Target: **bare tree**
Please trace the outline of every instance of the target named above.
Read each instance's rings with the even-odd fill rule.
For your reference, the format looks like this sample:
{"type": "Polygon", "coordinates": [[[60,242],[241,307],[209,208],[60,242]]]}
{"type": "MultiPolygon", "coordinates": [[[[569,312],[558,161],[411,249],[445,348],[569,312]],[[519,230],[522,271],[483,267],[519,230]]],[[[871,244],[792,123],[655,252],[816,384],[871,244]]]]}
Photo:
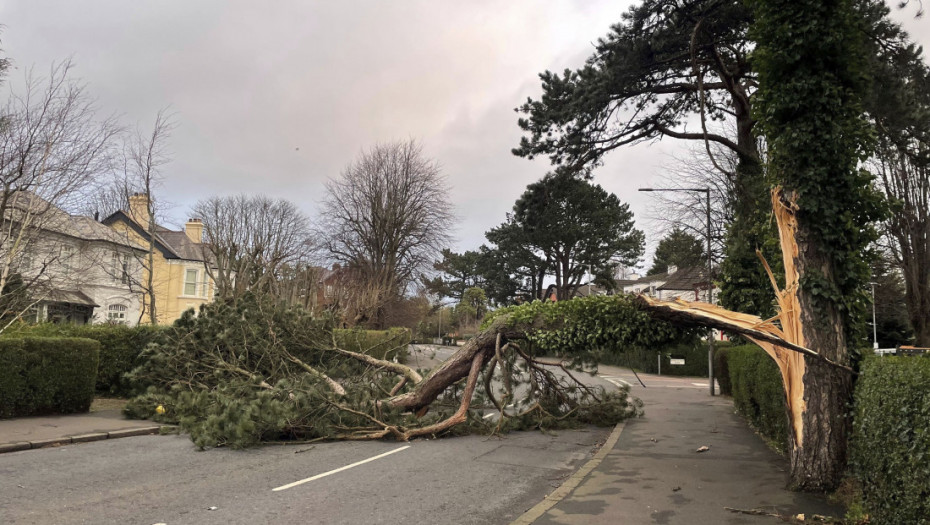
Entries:
{"type": "Polygon", "coordinates": [[[294,204],[282,199],[273,199],[263,196],[238,195],[231,197],[214,197],[198,202],[192,211],[204,222],[205,247],[208,272],[214,281],[218,297],[235,297],[249,290],[280,294],[279,283],[296,270],[300,272],[306,269],[311,250],[309,220],[294,204]]]}
{"type": "Polygon", "coordinates": [[[26,301],[5,305],[8,317],[18,317],[42,299],[42,295],[60,286],[54,282],[72,272],[50,271],[62,255],[60,250],[49,250],[42,243],[43,232],[63,230],[62,221],[70,217],[60,209],[77,209],[92,187],[97,176],[105,172],[112,159],[114,142],[121,130],[114,118],[99,118],[96,106],[81,84],[70,78],[71,63],[66,61],[51,67],[48,77],[38,77],[27,71],[23,92],[12,92],[0,115],[0,217],[0,296],[14,292],[10,285],[16,280],[17,294],[26,301]]]}
{"type": "Polygon", "coordinates": [[[161,179],[160,168],[171,160],[165,143],[174,125],[167,110],[163,109],[158,112],[153,128],[149,133],[137,128],[135,134],[130,137],[124,153],[124,165],[123,194],[128,205],[130,195],[144,195],[144,210],[130,205],[126,208],[135,214],[144,215],[132,218],[146,229],[146,237],[145,241],[146,253],[142,265],[143,269],[142,282],[138,284],[145,298],[140,315],[140,319],[147,314],[152,325],[157,324],[156,288],[154,267],[155,263],[155,242],[157,225],[156,218],[157,202],[153,197],[155,190],[161,179]]]}
{"type": "Polygon", "coordinates": [[[911,155],[902,152],[895,147],[882,148],[872,163],[881,186],[895,208],[883,225],[888,247],[897,265],[902,270],[905,286],[905,297],[909,318],[918,346],[930,347],[930,170],[927,165],[911,155]]]}
{"type": "Polygon", "coordinates": [[[372,321],[379,326],[383,324],[385,304],[404,292],[408,285],[422,272],[428,269],[432,260],[447,243],[453,216],[445,182],[435,161],[425,158],[419,145],[412,140],[378,145],[362,154],[344,170],[340,178],[328,183],[318,233],[329,256],[350,268],[362,281],[358,287],[366,291],[370,301],[352,321],[359,322],[372,321]]]}
{"type": "MultiPolygon", "coordinates": [[[[711,220],[712,256],[715,263],[719,264],[722,259],[727,228],[733,222],[737,195],[736,189],[737,179],[735,174],[739,159],[733,151],[711,143],[690,147],[687,153],[674,157],[656,187],[680,190],[687,188],[711,188],[711,220]],[[709,160],[705,147],[714,151],[714,163],[709,160]]],[[[704,193],[680,191],[654,193],[653,197],[658,203],[648,217],[662,233],[668,233],[676,229],[682,230],[700,239],[706,239],[706,202],[704,193]]]]}

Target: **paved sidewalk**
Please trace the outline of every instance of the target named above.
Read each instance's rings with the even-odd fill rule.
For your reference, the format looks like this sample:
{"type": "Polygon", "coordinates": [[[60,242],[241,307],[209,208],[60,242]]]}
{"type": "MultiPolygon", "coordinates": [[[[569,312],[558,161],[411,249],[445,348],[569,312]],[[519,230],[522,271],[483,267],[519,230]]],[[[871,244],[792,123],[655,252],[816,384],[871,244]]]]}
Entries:
{"type": "Polygon", "coordinates": [[[645,417],[625,422],[615,445],[603,455],[602,461],[564,498],[535,520],[534,524],[690,524],[749,524],[778,522],[776,518],[733,513],[724,508],[756,509],[790,515],[801,513],[842,516],[842,510],[827,504],[823,497],[786,491],[787,460],[770,450],[733,411],[732,401],[728,398],[709,396],[706,379],[690,378],[673,378],[641,375],[648,388],[641,387],[627,370],[603,367],[599,375],[612,374],[615,380],[622,378],[633,384],[632,393],[645,402],[645,417]],[[695,452],[701,446],[710,447],[705,453],[695,452]]]}
{"type": "Polygon", "coordinates": [[[162,425],[149,421],[131,420],[125,419],[119,410],[105,410],[93,413],[23,418],[0,420],[0,453],[52,446],[114,438],[157,433],[162,425]]]}

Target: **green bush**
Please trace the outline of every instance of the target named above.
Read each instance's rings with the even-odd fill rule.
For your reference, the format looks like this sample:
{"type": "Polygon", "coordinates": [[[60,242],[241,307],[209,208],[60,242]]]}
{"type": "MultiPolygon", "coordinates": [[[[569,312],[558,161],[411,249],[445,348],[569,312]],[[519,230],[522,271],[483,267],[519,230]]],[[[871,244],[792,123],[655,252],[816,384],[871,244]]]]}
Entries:
{"type": "Polygon", "coordinates": [[[707,343],[696,340],[693,342],[661,345],[657,347],[648,348],[634,347],[621,352],[604,352],[599,354],[598,361],[602,364],[616,366],[631,367],[641,372],[653,374],[658,373],[658,353],[662,354],[662,375],[679,376],[707,377],[707,343]],[[671,358],[685,358],[685,365],[671,365],[671,358]]]}
{"type": "Polygon", "coordinates": [[[94,397],[94,390],[100,350],[99,342],[81,338],[43,338],[37,337],[9,338],[0,339],[0,417],[5,418],[49,414],[63,414],[88,411],[94,397]]]}
{"type": "Polygon", "coordinates": [[[930,524],[930,359],[914,357],[885,357],[881,358],[867,358],[863,363],[855,394],[856,403],[851,454],[851,465],[862,486],[864,504],[874,524],[930,524]]]}
{"type": "Polygon", "coordinates": [[[732,396],[732,387],[727,359],[728,351],[734,346],[730,343],[724,341],[722,344],[718,344],[715,349],[714,360],[714,371],[715,377],[719,386],[720,394],[723,395],[732,396]]]}
{"type": "Polygon", "coordinates": [[[82,325],[43,323],[34,325],[22,324],[13,326],[3,333],[7,337],[77,337],[97,340],[100,344],[100,356],[95,389],[98,394],[107,396],[128,397],[134,393],[129,383],[123,376],[138,365],[141,352],[163,327],[142,326],[130,327],[119,325],[82,325]]]}
{"type": "Polygon", "coordinates": [[[749,420],[747,421],[763,435],[772,441],[776,448],[783,451],[787,448],[788,426],[786,398],[780,372],[774,361],[760,348],[754,345],[743,345],[727,348],[723,353],[729,375],[730,388],[738,412],[749,420]]]}
{"type": "Polygon", "coordinates": [[[343,349],[359,353],[364,353],[383,360],[392,360],[396,357],[399,362],[404,362],[407,355],[407,347],[411,340],[411,331],[405,328],[392,328],[388,330],[334,329],[334,335],[337,345],[343,349]]]}

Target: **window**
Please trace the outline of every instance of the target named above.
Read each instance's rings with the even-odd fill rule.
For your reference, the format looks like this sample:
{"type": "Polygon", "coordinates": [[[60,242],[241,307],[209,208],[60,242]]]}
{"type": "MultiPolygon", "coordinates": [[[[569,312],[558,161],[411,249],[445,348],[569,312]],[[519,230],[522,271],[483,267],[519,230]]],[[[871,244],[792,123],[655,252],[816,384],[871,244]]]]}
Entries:
{"type": "Polygon", "coordinates": [[[205,298],[209,298],[209,275],[205,270],[203,273],[202,285],[201,296],[205,298]]]}
{"type": "Polygon", "coordinates": [[[114,280],[118,281],[122,284],[129,284],[129,255],[122,255],[117,252],[113,252],[111,258],[111,270],[110,272],[114,280]]]}
{"type": "Polygon", "coordinates": [[[73,246],[67,245],[62,245],[60,251],[60,263],[66,275],[72,271],[74,256],[74,250],[73,246]]]}
{"type": "Polygon", "coordinates": [[[186,269],[185,274],[185,278],[184,285],[183,294],[187,296],[197,296],[198,274],[198,270],[194,269],[186,269]]]}
{"type": "Polygon", "coordinates": [[[20,271],[24,273],[30,272],[34,266],[33,258],[31,254],[23,252],[21,256],[20,263],[20,271]]]}
{"type": "Polygon", "coordinates": [[[126,322],[126,316],[128,307],[122,304],[112,304],[108,306],[107,317],[108,321],[122,324],[126,322]]]}

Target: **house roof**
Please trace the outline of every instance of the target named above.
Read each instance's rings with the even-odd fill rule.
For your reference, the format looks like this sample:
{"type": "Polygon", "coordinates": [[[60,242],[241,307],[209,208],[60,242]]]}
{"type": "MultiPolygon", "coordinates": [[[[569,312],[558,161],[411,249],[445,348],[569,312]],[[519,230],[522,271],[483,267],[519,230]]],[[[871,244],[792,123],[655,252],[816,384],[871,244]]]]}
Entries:
{"type": "Polygon", "coordinates": [[[632,280],[618,280],[617,282],[619,286],[628,286],[640,284],[646,284],[658,281],[667,281],[671,275],[667,273],[662,273],[660,274],[656,274],[644,276],[638,279],[632,280]]]}
{"type": "MultiPolygon", "coordinates": [[[[171,230],[161,225],[156,224],[154,235],[155,246],[166,259],[178,259],[194,261],[206,261],[210,258],[208,253],[205,257],[204,243],[196,243],[190,239],[184,231],[171,230]]],[[[109,225],[118,222],[124,222],[143,238],[149,238],[149,233],[144,228],[131,218],[130,214],[122,209],[105,218],[101,223],[109,225]]]]}
{"type": "Polygon", "coordinates": [[[707,284],[706,273],[706,268],[700,267],[693,267],[680,269],[669,277],[667,281],[662,285],[658,287],[659,290],[692,291],[698,288],[706,288],[707,284]]]}
{"type": "Polygon", "coordinates": [[[31,212],[33,216],[33,225],[43,230],[61,234],[82,240],[106,242],[144,251],[142,246],[132,241],[111,228],[89,217],[70,214],[34,193],[26,191],[16,191],[9,206],[22,212],[31,212]]]}
{"type": "Polygon", "coordinates": [[[70,290],[51,290],[44,300],[47,302],[58,303],[76,304],[81,305],[95,307],[100,307],[91,298],[82,292],[70,290]]]}

